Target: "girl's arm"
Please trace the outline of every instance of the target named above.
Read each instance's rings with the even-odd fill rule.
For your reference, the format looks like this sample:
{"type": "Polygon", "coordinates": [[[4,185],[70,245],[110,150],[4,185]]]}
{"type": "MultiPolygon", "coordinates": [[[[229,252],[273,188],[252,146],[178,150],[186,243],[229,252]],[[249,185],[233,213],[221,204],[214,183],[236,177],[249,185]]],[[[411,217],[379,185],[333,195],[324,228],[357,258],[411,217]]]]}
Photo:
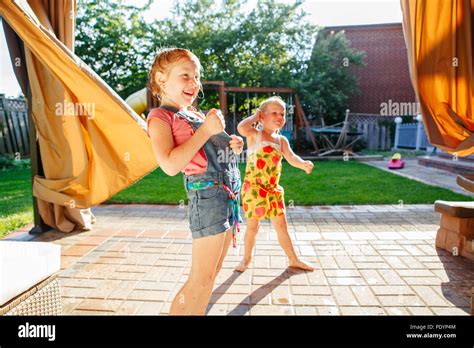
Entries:
{"type": "Polygon", "coordinates": [[[172,176],[177,174],[189,163],[199,150],[211,136],[220,132],[224,129],[223,120],[210,111],[206,117],[204,124],[196,130],[192,137],[182,144],[178,146],[174,147],[174,143],[170,125],[159,119],[151,119],[149,123],[149,132],[152,144],[152,148],[159,165],[167,175],[172,176]]]}
{"type": "Polygon", "coordinates": [[[256,129],[252,127],[252,124],[259,121],[259,112],[257,112],[257,113],[251,116],[246,118],[239,123],[237,129],[240,134],[245,137],[248,137],[252,135],[257,133],[256,129]]]}
{"type": "Polygon", "coordinates": [[[305,161],[299,156],[295,154],[291,148],[287,139],[285,136],[280,135],[281,143],[281,147],[282,153],[284,157],[288,162],[291,165],[295,167],[305,171],[308,174],[310,174],[312,170],[314,165],[311,161],[305,161]]]}

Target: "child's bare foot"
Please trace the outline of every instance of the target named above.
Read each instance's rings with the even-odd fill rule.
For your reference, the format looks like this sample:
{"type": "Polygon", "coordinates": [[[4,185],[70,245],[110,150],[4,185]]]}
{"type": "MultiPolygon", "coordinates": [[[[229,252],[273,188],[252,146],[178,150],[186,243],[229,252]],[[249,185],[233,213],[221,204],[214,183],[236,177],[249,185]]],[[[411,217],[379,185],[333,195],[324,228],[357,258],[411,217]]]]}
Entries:
{"type": "Polygon", "coordinates": [[[241,262],[241,263],[234,269],[239,272],[244,272],[248,267],[251,261],[251,259],[248,259],[244,258],[241,262]]]}
{"type": "Polygon", "coordinates": [[[314,269],[314,267],[308,262],[302,259],[297,259],[293,261],[288,262],[290,267],[299,268],[304,270],[313,271],[314,269]]]}

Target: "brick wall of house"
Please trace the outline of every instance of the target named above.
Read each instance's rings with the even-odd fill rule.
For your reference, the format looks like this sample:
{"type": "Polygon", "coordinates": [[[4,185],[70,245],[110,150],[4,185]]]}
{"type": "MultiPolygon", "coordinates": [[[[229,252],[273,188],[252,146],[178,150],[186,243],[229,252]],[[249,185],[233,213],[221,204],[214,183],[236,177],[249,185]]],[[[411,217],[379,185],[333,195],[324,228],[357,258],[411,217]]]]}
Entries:
{"type": "Polygon", "coordinates": [[[344,30],[352,48],[366,52],[366,66],[360,67],[350,67],[356,76],[359,84],[359,94],[351,98],[348,109],[355,113],[380,113],[381,103],[388,103],[390,98],[393,102],[417,102],[410,78],[406,47],[401,22],[391,24],[384,24],[349,26],[326,27],[326,31],[335,31],[344,30]]]}

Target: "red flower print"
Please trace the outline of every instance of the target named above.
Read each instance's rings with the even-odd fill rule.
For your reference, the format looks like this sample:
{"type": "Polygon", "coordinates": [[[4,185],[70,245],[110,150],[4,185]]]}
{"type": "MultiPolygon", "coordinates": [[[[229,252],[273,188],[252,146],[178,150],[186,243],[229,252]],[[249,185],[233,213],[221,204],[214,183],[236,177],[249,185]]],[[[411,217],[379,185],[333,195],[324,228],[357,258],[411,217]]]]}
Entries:
{"type": "Polygon", "coordinates": [[[244,211],[248,211],[248,204],[244,203],[243,208],[244,206],[244,211]]]}
{"type": "Polygon", "coordinates": [[[244,183],[244,188],[243,186],[244,192],[245,192],[249,190],[250,186],[250,182],[247,180],[245,180],[244,183]]]}
{"type": "Polygon", "coordinates": [[[261,178],[256,178],[256,182],[257,184],[262,185],[262,181],[261,178]]]}
{"type": "Polygon", "coordinates": [[[258,216],[262,216],[264,215],[266,211],[265,207],[257,207],[259,208],[255,208],[255,214],[258,216]]]}
{"type": "Polygon", "coordinates": [[[277,204],[274,200],[271,204],[273,209],[276,209],[277,205],[277,204]]]}
{"type": "Polygon", "coordinates": [[[259,189],[259,195],[264,198],[266,198],[267,194],[267,191],[263,189],[259,189]]]}
{"type": "Polygon", "coordinates": [[[280,209],[284,209],[284,203],[281,199],[279,202],[278,200],[278,206],[280,209]]]}
{"type": "Polygon", "coordinates": [[[273,147],[271,146],[265,146],[263,149],[263,150],[265,153],[269,153],[273,151],[273,147]]]}
{"type": "Polygon", "coordinates": [[[276,177],[272,176],[270,179],[270,184],[273,185],[276,183],[276,177]]]}
{"type": "Polygon", "coordinates": [[[272,159],[273,164],[275,164],[275,165],[279,162],[280,158],[279,156],[273,156],[272,159]]]}
{"type": "Polygon", "coordinates": [[[263,169],[264,168],[266,164],[264,160],[260,159],[258,159],[256,165],[257,163],[257,167],[260,169],[263,169]]]}

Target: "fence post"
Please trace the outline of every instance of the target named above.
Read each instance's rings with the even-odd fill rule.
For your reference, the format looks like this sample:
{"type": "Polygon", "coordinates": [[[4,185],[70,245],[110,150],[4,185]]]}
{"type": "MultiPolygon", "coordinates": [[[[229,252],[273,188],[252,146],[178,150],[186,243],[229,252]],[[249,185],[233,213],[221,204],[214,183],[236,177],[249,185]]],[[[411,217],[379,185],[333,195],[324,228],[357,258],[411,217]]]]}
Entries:
{"type": "Polygon", "coordinates": [[[373,150],[372,145],[373,141],[372,136],[372,124],[371,122],[367,124],[367,137],[368,135],[367,141],[367,145],[369,150],[373,150]]]}
{"type": "Polygon", "coordinates": [[[421,114],[416,115],[417,127],[416,144],[416,148],[417,152],[419,150],[421,146],[422,126],[422,118],[421,114]]]}
{"type": "Polygon", "coordinates": [[[374,150],[377,151],[379,150],[380,144],[380,128],[378,124],[376,123],[374,123],[374,150]]]}
{"type": "Polygon", "coordinates": [[[394,142],[394,148],[395,150],[398,149],[399,143],[400,129],[400,125],[402,122],[402,118],[400,117],[396,117],[395,120],[396,126],[394,142]]]}
{"type": "Polygon", "coordinates": [[[391,128],[389,127],[387,127],[386,138],[386,150],[390,150],[391,148],[391,128]]]}
{"type": "Polygon", "coordinates": [[[367,145],[368,148],[369,146],[368,129],[368,124],[369,123],[365,122],[363,124],[363,138],[367,145]]]}
{"type": "Polygon", "coordinates": [[[380,129],[381,133],[380,138],[381,139],[380,150],[384,151],[385,149],[386,151],[386,127],[384,126],[383,125],[380,129]]]}

